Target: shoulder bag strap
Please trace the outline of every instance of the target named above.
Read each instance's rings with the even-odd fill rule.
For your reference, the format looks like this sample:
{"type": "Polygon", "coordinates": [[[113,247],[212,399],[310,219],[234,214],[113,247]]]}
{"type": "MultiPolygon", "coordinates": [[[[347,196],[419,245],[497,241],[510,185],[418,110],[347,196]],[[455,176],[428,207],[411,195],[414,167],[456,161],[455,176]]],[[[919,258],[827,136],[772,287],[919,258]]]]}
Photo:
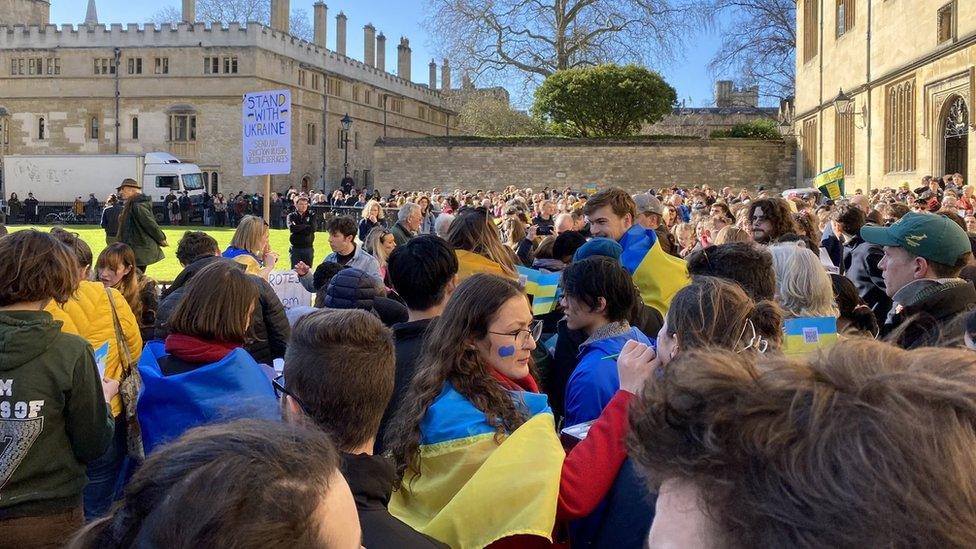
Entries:
{"type": "Polygon", "coordinates": [[[108,297],[112,311],[113,322],[119,353],[123,358],[122,373],[123,378],[127,376],[132,362],[132,355],[124,336],[118,316],[111,288],[106,287],[105,290],[108,297]]]}

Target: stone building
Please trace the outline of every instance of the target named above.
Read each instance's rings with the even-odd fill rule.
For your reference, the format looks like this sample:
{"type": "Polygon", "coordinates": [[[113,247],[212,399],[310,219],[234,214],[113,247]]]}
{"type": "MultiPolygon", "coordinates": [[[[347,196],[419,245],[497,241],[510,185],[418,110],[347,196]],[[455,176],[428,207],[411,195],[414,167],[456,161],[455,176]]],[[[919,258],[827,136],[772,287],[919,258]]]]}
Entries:
{"type": "Polygon", "coordinates": [[[974,128],[970,112],[976,98],[976,13],[970,0],[797,0],[797,31],[795,129],[800,146],[797,178],[802,181],[838,164],[845,164],[848,187],[867,189],[896,186],[903,181],[915,183],[923,176],[960,172],[970,182],[976,154],[969,142],[974,128]]]}
{"type": "Polygon", "coordinates": [[[782,114],[780,109],[759,106],[759,86],[736,88],[731,80],[720,80],[715,82],[714,107],[694,107],[676,106],[670,114],[654,124],[645,126],[640,133],[647,135],[661,135],[690,136],[708,138],[713,132],[730,130],[735,124],[744,124],[760,119],[768,119],[779,120],[782,114]]]}
{"type": "MultiPolygon", "coordinates": [[[[373,144],[381,137],[414,137],[450,135],[458,120],[435,85],[421,86],[410,81],[411,49],[405,37],[397,45],[396,75],[387,71],[387,38],[370,25],[364,26],[365,60],[359,61],[345,56],[347,16],[341,12],[335,17],[335,49],[326,49],[327,6],[319,1],[314,7],[314,43],[307,43],[288,33],[289,0],[272,0],[271,27],[256,23],[220,25],[195,21],[195,0],[183,0],[183,23],[158,25],[116,24],[49,25],[49,4],[46,0],[0,0],[0,163],[6,154],[58,154],[135,153],[163,150],[201,166],[211,189],[226,194],[260,189],[260,178],[243,178],[241,156],[241,97],[246,92],[290,87],[293,101],[293,170],[291,176],[275,176],[274,188],[334,188],[343,177],[348,138],[348,173],[360,185],[372,185],[373,144]],[[347,113],[354,122],[347,136],[340,121],[347,113]]],[[[89,19],[95,17],[94,0],[90,0],[89,19]]]]}

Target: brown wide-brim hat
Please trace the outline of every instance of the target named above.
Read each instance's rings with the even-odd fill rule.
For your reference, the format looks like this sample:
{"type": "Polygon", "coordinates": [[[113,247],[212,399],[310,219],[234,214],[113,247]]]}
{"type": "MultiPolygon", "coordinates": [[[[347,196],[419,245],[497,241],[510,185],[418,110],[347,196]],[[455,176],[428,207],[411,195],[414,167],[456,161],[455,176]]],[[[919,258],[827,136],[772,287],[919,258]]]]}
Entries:
{"type": "Polygon", "coordinates": [[[129,187],[139,189],[143,188],[136,180],[129,178],[124,179],[119,187],[117,187],[117,191],[119,191],[125,187],[129,187]]]}

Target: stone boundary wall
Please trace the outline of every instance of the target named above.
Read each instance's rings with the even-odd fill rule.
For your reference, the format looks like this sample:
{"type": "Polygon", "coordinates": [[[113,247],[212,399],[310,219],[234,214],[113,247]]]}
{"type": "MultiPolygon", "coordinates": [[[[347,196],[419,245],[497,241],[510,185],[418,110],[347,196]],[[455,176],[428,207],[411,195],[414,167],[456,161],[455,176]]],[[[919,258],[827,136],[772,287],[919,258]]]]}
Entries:
{"type": "Polygon", "coordinates": [[[562,139],[540,138],[495,140],[491,139],[434,137],[430,138],[388,138],[378,140],[374,149],[375,187],[381,189],[428,190],[435,186],[444,189],[502,189],[508,185],[538,189],[545,187],[570,187],[581,190],[594,183],[600,188],[619,186],[632,193],[643,192],[652,187],[707,184],[713,187],[731,186],[755,189],[759,186],[780,190],[795,187],[796,145],[794,140],[769,141],[740,139],[562,139]]]}

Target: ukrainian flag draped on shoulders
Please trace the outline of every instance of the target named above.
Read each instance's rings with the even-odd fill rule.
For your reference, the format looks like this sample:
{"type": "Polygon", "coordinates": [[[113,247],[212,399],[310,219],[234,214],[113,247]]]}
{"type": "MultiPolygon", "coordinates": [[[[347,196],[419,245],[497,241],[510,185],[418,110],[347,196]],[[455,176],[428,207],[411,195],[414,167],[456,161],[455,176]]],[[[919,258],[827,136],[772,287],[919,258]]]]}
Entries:
{"type": "Polygon", "coordinates": [[[655,231],[635,224],[623,235],[619,242],[623,250],[620,260],[622,265],[631,275],[640,292],[642,300],[645,304],[656,309],[665,316],[673,295],[690,283],[686,262],[665,252],[658,241],[655,231]]]}
{"type": "Polygon", "coordinates": [[[457,249],[455,251],[459,263],[458,280],[460,282],[476,274],[483,273],[492,274],[507,278],[514,278],[504,270],[500,264],[479,254],[465,250],[457,249]]]}
{"type": "Polygon", "coordinates": [[[534,535],[550,540],[555,523],[561,470],[565,454],[556,435],[553,416],[545,395],[512,390],[513,398],[523,401],[530,418],[512,433],[497,441],[495,431],[486,421],[483,413],[448,383],[431,406],[421,424],[420,477],[412,477],[408,471],[401,488],[393,494],[388,508],[392,514],[415,529],[455,548],[482,548],[500,539],[516,535],[534,535]]]}

